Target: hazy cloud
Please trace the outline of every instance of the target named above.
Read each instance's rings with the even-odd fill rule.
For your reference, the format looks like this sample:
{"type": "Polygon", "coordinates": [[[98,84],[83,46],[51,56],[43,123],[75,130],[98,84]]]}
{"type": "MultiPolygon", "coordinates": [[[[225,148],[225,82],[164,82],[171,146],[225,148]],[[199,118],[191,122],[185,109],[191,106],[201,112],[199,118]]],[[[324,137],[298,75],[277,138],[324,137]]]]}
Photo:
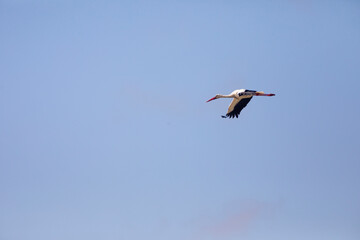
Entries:
{"type": "Polygon", "coordinates": [[[256,220],[260,218],[262,214],[269,210],[269,206],[265,204],[260,203],[253,201],[249,202],[243,202],[226,206],[224,209],[201,220],[199,232],[198,230],[194,239],[201,239],[204,237],[219,239],[223,239],[225,237],[229,237],[233,235],[245,234],[256,224],[256,220]]]}

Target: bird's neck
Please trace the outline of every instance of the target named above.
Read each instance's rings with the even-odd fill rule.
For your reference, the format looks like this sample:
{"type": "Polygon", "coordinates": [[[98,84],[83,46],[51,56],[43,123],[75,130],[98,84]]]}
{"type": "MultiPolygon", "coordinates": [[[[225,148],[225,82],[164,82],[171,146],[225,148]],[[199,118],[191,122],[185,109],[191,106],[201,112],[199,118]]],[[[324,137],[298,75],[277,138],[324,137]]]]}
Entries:
{"type": "Polygon", "coordinates": [[[237,97],[233,94],[228,94],[230,95],[218,95],[218,98],[232,98],[237,97]]]}

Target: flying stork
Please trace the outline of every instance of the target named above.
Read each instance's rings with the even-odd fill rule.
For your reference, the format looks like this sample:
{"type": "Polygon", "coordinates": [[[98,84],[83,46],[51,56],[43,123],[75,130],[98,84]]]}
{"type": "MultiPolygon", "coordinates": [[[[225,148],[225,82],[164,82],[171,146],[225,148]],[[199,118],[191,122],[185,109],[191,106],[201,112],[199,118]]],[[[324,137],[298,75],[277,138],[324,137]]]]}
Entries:
{"type": "Polygon", "coordinates": [[[220,98],[233,98],[233,100],[229,106],[227,114],[221,117],[225,118],[234,118],[234,117],[238,118],[239,115],[243,108],[245,108],[252,98],[254,96],[274,96],[276,95],[272,93],[270,94],[265,94],[264,92],[260,91],[241,89],[240,90],[236,90],[231,93],[232,94],[226,95],[219,95],[219,94],[212,98],[207,101],[208,102],[220,98]]]}

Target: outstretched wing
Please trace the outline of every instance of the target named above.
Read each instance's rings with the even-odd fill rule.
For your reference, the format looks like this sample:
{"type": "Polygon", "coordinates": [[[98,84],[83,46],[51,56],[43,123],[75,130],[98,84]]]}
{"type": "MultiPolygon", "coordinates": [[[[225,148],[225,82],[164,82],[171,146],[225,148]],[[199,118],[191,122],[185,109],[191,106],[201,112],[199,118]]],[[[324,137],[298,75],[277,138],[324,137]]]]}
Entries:
{"type": "Polygon", "coordinates": [[[236,117],[237,119],[239,115],[243,108],[245,108],[252,98],[253,97],[250,97],[246,98],[238,99],[234,98],[229,107],[227,112],[226,117],[232,118],[236,117]]]}

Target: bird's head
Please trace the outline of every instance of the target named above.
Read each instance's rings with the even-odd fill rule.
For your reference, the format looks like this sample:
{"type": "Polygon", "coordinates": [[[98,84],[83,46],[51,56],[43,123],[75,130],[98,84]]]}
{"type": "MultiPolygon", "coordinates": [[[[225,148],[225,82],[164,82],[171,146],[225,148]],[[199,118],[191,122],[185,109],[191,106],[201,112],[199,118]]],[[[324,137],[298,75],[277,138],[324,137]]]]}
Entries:
{"type": "Polygon", "coordinates": [[[221,95],[216,95],[216,96],[206,101],[206,102],[210,102],[211,101],[219,98],[220,96],[221,95]]]}

